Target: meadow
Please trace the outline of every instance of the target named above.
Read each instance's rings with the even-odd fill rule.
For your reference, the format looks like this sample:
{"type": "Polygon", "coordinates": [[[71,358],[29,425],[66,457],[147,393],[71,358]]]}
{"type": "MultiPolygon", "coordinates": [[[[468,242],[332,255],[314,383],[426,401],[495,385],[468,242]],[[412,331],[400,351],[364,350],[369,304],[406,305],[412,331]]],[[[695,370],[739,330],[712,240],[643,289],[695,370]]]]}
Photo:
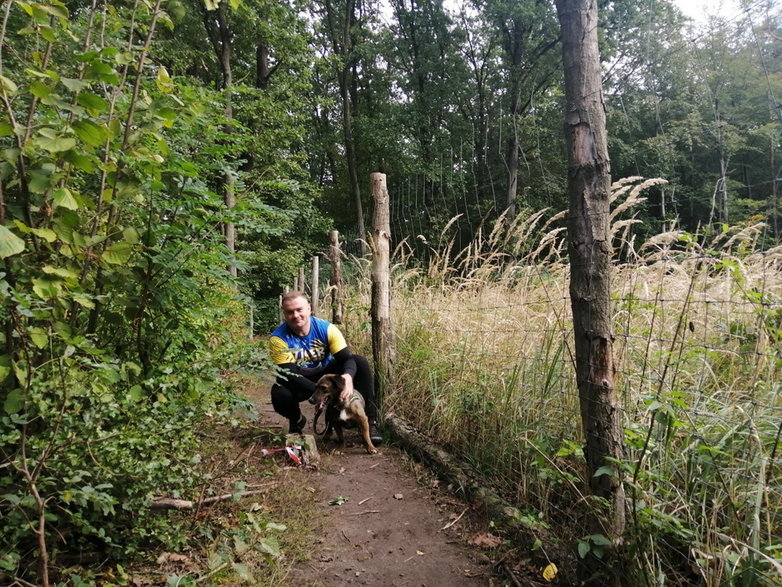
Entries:
{"type": "MultiPolygon", "coordinates": [[[[654,183],[632,178],[614,185],[612,223],[617,252],[613,278],[616,384],[623,412],[626,458],[620,465],[627,492],[628,531],[624,548],[635,584],[773,584],[782,581],[782,449],[780,445],[782,418],[782,247],[764,247],[765,225],[721,226],[696,236],[672,229],[636,244],[631,209],[643,203],[643,191],[654,183]]],[[[397,414],[471,464],[483,478],[520,509],[529,528],[553,531],[563,543],[575,545],[579,554],[601,554],[605,542],[585,527],[586,512],[603,505],[587,495],[572,336],[565,231],[559,225],[562,215],[548,217],[542,212],[518,217],[510,228],[479,235],[467,249],[455,252],[446,237],[430,247],[428,267],[419,267],[410,247],[403,243],[394,254],[392,277],[392,323],[395,344],[394,385],[384,400],[383,411],[397,414]]],[[[351,298],[346,329],[355,346],[369,348],[370,339],[365,317],[370,290],[360,288],[351,298]]],[[[356,261],[358,272],[367,273],[368,266],[356,261]]]]}

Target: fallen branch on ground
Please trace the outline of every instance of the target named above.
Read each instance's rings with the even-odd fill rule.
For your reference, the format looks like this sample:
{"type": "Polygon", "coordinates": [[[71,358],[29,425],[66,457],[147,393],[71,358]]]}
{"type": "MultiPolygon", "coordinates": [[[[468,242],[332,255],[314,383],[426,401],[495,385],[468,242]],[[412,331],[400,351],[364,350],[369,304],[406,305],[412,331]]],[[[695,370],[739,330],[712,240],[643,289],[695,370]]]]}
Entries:
{"type": "Polygon", "coordinates": [[[263,489],[230,493],[205,498],[199,502],[173,498],[157,498],[152,501],[150,505],[151,509],[166,509],[189,510],[201,505],[208,505],[228,500],[234,498],[238,499],[244,497],[255,494],[264,493],[277,483],[271,483],[263,489]]]}

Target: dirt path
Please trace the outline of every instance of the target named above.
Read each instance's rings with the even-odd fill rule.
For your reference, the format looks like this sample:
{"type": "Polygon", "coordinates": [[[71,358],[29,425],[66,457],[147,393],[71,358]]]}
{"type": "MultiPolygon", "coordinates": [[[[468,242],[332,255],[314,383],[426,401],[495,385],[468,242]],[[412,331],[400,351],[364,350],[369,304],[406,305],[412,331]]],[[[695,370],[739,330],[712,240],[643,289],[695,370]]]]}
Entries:
{"type": "MultiPolygon", "coordinates": [[[[394,447],[384,443],[377,455],[366,455],[354,430],[345,432],[348,445],[343,451],[334,441],[317,440],[322,463],[318,471],[301,470],[302,482],[313,488],[323,529],[310,548],[310,560],[295,565],[288,577],[291,586],[312,586],[368,585],[384,587],[461,587],[497,584],[491,578],[491,561],[478,549],[468,545],[467,540],[479,530],[467,528],[468,516],[458,517],[468,508],[449,495],[437,490],[435,482],[419,483],[414,467],[403,453],[394,447]]],[[[273,412],[267,395],[255,399],[264,425],[286,429],[288,423],[273,412]]],[[[304,433],[312,434],[312,407],[305,404],[301,407],[309,420],[304,433]]]]}

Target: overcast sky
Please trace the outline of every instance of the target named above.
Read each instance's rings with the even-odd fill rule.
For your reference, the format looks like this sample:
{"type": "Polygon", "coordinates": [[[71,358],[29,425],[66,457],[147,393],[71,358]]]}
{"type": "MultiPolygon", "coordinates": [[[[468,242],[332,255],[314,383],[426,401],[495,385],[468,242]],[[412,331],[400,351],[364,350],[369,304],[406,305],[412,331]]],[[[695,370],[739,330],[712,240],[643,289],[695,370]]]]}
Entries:
{"type": "Polygon", "coordinates": [[[729,19],[738,14],[741,10],[740,4],[738,0],[674,0],[685,15],[690,17],[697,21],[704,22],[710,16],[719,16],[723,18],[729,19]]]}

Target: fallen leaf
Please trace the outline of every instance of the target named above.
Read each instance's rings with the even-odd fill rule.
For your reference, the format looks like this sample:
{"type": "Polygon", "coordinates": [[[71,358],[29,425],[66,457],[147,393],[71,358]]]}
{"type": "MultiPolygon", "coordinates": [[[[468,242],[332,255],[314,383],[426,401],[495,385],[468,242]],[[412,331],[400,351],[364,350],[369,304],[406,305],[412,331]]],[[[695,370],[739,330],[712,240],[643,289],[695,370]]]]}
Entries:
{"type": "Polygon", "coordinates": [[[543,570],[542,575],[545,580],[549,582],[553,581],[558,571],[557,566],[553,563],[551,563],[543,570]]]}
{"type": "Polygon", "coordinates": [[[403,499],[403,494],[399,493],[393,495],[394,499],[400,500],[403,499]]]}
{"type": "Polygon", "coordinates": [[[417,550],[416,553],[417,555],[421,556],[425,555],[425,553],[419,550],[417,550]]]}
{"type": "Polygon", "coordinates": [[[495,536],[490,533],[479,533],[472,537],[468,542],[469,544],[483,548],[489,549],[498,547],[501,543],[501,539],[499,537],[495,536]]]}
{"type": "Polygon", "coordinates": [[[347,502],[348,498],[341,496],[339,496],[335,498],[328,502],[329,505],[341,505],[347,502]]]}
{"type": "Polygon", "coordinates": [[[190,559],[187,556],[175,553],[171,553],[165,552],[160,555],[156,560],[157,565],[162,565],[168,562],[174,563],[181,562],[189,562],[190,559]]]}

